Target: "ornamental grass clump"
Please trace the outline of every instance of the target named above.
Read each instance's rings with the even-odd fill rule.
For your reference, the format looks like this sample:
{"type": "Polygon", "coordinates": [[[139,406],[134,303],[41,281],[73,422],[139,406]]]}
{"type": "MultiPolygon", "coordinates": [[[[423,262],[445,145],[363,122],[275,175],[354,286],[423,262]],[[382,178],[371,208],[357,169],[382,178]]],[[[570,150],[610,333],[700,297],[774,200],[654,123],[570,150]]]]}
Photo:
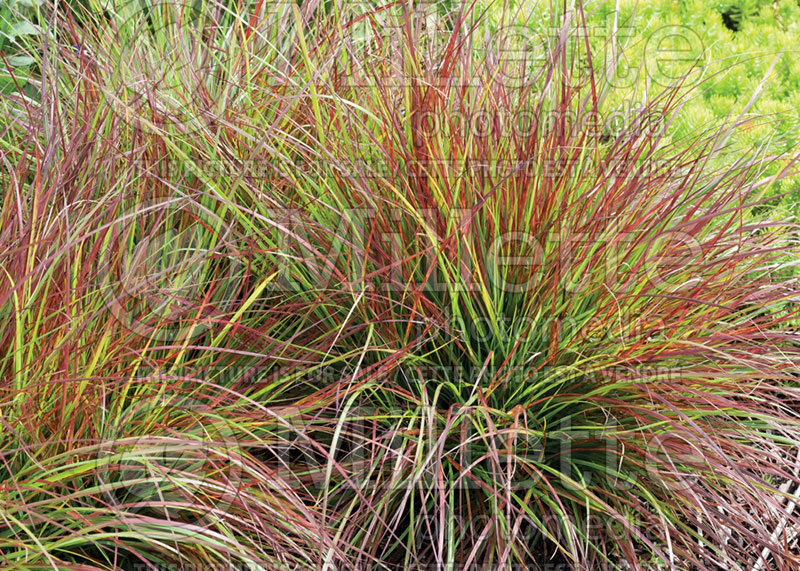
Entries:
{"type": "Polygon", "coordinates": [[[582,4],[550,12],[549,32],[529,43],[530,15],[508,6],[497,21],[477,3],[176,1],[95,3],[91,0],[35,9],[31,22],[44,30],[16,43],[14,56],[33,59],[23,73],[5,63],[17,87],[3,99],[0,318],[11,325],[0,332],[0,559],[12,569],[248,568],[253,569],[537,569],[555,565],[565,569],[794,569],[798,563],[794,501],[800,481],[798,402],[797,281],[782,266],[798,254],[791,223],[770,221],[760,209],[775,182],[794,174],[794,157],[738,154],[727,143],[744,118],[677,142],[664,136],[686,99],[682,86],[702,70],[690,61],[667,87],[634,93],[635,111],[610,133],[602,109],[615,90],[589,48],[582,4]]]}

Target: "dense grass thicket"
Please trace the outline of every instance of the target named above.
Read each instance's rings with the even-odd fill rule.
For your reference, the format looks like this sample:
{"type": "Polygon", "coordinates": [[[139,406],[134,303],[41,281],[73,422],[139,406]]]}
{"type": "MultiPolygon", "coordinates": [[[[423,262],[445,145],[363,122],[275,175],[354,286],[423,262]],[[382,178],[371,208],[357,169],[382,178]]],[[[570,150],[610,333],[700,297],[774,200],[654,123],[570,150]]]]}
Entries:
{"type": "MultiPolygon", "coordinates": [[[[794,144],[779,150],[768,137],[744,142],[753,117],[735,111],[727,121],[675,133],[698,98],[710,104],[693,64],[677,76],[625,91],[608,81],[590,27],[598,7],[578,2],[526,11],[507,3],[206,0],[39,2],[17,0],[6,18],[0,133],[0,558],[4,570],[227,569],[287,570],[494,569],[790,570],[799,568],[800,362],[796,219],[765,204],[798,173],[794,144]],[[627,98],[628,114],[609,132],[603,120],[627,98]],[[520,41],[520,30],[536,31],[537,42],[520,41]]],[[[611,53],[622,54],[621,39],[611,38],[611,53]]]]}

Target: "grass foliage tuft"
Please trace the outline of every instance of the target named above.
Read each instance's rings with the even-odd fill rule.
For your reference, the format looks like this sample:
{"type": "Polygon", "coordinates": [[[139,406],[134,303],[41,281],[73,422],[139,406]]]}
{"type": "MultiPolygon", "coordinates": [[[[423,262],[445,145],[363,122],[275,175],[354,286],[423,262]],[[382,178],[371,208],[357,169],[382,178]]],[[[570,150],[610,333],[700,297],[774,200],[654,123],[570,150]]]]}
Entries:
{"type": "Polygon", "coordinates": [[[303,2],[86,0],[59,4],[17,2],[15,21],[41,27],[41,33],[15,34],[13,61],[4,56],[0,169],[0,406],[0,558],[7,569],[77,569],[213,568],[288,569],[545,568],[549,563],[577,569],[795,569],[800,561],[791,544],[800,521],[793,509],[800,480],[798,282],[786,266],[797,261],[796,222],[772,221],[763,205],[778,182],[795,174],[795,156],[739,152],[728,143],[747,118],[679,138],[667,134],[686,102],[691,70],[657,92],[633,93],[632,112],[609,133],[602,115],[621,95],[595,71],[583,6],[545,12],[549,32],[530,45],[518,33],[542,25],[507,4],[498,19],[471,2],[303,2]]]}

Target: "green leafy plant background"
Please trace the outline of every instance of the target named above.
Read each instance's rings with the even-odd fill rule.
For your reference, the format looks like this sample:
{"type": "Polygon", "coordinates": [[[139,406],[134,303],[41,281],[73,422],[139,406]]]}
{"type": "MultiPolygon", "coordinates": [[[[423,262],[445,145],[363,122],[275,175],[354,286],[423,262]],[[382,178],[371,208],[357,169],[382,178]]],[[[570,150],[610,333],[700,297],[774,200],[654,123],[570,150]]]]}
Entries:
{"type": "MultiPolygon", "coordinates": [[[[680,111],[667,129],[672,140],[688,137],[700,131],[713,129],[725,120],[743,115],[751,120],[745,128],[735,130],[728,142],[732,150],[758,150],[778,154],[797,150],[800,140],[800,3],[795,0],[720,2],[662,0],[648,1],[587,2],[584,11],[593,50],[604,53],[614,49],[621,66],[628,69],[614,71],[618,75],[626,75],[625,80],[616,82],[606,101],[606,113],[610,114],[648,94],[646,63],[648,39],[665,26],[682,27],[702,41],[703,57],[698,66],[696,82],[685,85],[686,98],[680,111]],[[747,104],[755,94],[755,99],[748,109],[747,104]],[[627,80],[631,73],[635,81],[627,80]],[[616,23],[617,35],[612,34],[616,23]]],[[[771,195],[783,195],[772,203],[780,217],[800,215],[800,177],[794,176],[778,181],[765,191],[771,195]]],[[[556,3],[510,0],[508,13],[518,9],[518,19],[522,22],[525,11],[536,10],[542,14],[537,20],[543,27],[550,25],[552,13],[564,9],[556,3]]],[[[503,10],[503,1],[489,4],[489,12],[497,22],[503,10]]],[[[774,174],[780,166],[774,165],[765,174],[774,174]]],[[[659,91],[651,85],[648,93],[659,91]]]]}

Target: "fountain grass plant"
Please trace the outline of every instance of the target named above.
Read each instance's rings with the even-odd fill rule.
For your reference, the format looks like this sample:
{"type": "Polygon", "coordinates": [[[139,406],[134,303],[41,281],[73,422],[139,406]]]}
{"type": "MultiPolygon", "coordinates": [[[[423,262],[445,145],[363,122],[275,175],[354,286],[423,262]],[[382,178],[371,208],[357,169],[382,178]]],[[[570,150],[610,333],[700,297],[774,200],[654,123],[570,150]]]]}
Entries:
{"type": "Polygon", "coordinates": [[[478,3],[203,2],[39,4],[33,22],[45,30],[15,43],[15,55],[34,59],[22,78],[5,62],[14,87],[2,100],[2,211],[0,221],[0,394],[0,558],[7,569],[490,569],[536,568],[591,569],[795,569],[793,500],[799,483],[797,281],[780,266],[798,251],[789,224],[752,213],[777,181],[794,174],[794,158],[734,152],[727,143],[737,122],[677,142],[664,136],[681,103],[680,83],[649,96],[619,132],[610,137],[596,127],[611,89],[595,75],[580,2],[552,15],[551,35],[536,50],[514,43],[507,28],[492,32],[478,3]]]}

